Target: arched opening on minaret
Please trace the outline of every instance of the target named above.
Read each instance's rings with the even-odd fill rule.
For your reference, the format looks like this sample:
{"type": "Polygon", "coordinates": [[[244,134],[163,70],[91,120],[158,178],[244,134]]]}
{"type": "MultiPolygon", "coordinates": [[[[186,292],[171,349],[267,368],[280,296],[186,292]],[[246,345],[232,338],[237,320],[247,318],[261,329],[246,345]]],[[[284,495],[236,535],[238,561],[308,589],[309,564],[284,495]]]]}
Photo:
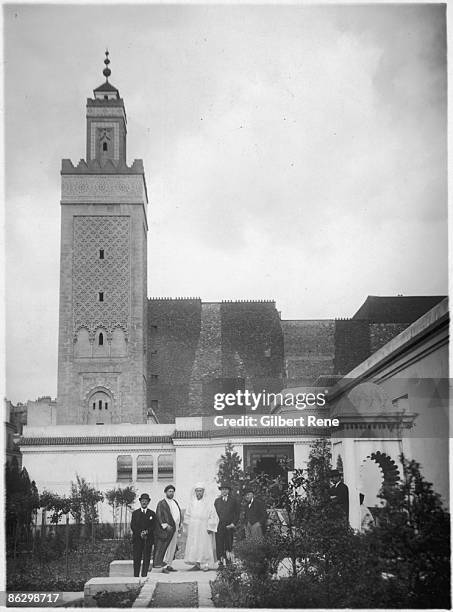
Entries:
{"type": "Polygon", "coordinates": [[[87,401],[87,420],[88,424],[108,424],[112,422],[112,415],[113,399],[110,392],[106,388],[97,389],[92,392],[87,401]]]}
{"type": "Polygon", "coordinates": [[[107,341],[106,332],[102,327],[96,331],[93,347],[93,357],[109,357],[109,342],[107,341]]]}

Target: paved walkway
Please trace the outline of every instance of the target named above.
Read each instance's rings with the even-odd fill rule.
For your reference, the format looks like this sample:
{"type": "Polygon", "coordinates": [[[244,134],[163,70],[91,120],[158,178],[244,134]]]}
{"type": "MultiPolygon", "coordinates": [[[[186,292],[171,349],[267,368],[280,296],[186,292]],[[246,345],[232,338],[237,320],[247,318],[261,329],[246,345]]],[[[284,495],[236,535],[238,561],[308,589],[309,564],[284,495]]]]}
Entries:
{"type": "MultiPolygon", "coordinates": [[[[175,560],[172,565],[178,571],[167,574],[154,570],[149,573],[139,596],[132,606],[136,608],[150,607],[157,585],[168,585],[167,587],[156,592],[156,597],[160,591],[165,594],[165,607],[182,607],[179,603],[182,592],[190,593],[193,589],[188,585],[192,584],[196,585],[196,590],[198,594],[198,600],[193,599],[193,602],[197,605],[191,606],[187,600],[184,607],[213,607],[213,603],[211,597],[210,581],[216,579],[216,570],[211,570],[207,572],[201,571],[188,571],[191,566],[187,565],[181,560],[175,560]],[[174,589],[170,588],[173,584],[174,589]]],[[[151,607],[161,607],[154,605],[151,607]]]]}
{"type": "Polygon", "coordinates": [[[158,582],[153,594],[152,602],[147,607],[156,608],[176,608],[181,607],[188,608],[198,607],[198,595],[197,584],[196,582],[186,583],[160,583],[158,582]]]}

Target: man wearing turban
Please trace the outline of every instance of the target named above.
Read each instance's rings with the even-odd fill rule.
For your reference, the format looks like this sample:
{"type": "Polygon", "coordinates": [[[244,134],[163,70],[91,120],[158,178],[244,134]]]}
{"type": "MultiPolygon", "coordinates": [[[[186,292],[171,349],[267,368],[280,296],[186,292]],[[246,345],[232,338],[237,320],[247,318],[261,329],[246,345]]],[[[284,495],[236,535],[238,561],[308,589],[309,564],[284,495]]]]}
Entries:
{"type": "Polygon", "coordinates": [[[209,500],[205,493],[205,485],[200,482],[193,487],[189,504],[184,517],[184,522],[187,526],[187,537],[185,555],[185,562],[194,566],[189,571],[203,570],[208,571],[215,561],[215,534],[217,530],[218,522],[218,517],[213,502],[209,500]]]}

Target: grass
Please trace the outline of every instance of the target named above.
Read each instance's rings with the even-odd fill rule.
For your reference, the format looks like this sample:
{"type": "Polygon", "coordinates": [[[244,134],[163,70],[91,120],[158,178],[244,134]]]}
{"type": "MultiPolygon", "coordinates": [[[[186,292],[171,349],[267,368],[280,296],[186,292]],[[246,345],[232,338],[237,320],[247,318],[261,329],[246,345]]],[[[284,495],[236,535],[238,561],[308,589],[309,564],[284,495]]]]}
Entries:
{"type": "Polygon", "coordinates": [[[7,589],[11,591],[81,591],[88,580],[94,577],[108,576],[110,562],[116,559],[127,557],[124,553],[124,546],[113,541],[105,542],[100,541],[94,544],[88,543],[79,544],[78,549],[68,552],[68,575],[66,575],[66,559],[64,553],[56,558],[46,561],[37,554],[23,554],[15,559],[7,556],[7,589]]]}

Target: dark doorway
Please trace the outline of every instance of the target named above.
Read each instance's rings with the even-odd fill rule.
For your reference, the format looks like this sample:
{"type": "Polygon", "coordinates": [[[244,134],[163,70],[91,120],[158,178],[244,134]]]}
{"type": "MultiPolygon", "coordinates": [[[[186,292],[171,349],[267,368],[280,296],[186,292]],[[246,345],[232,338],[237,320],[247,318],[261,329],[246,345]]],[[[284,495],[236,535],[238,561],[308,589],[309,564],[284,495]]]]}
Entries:
{"type": "Polygon", "coordinates": [[[255,473],[259,474],[263,472],[268,475],[273,477],[280,476],[285,477],[286,473],[278,462],[275,456],[273,457],[263,457],[259,458],[254,469],[255,473]]]}
{"type": "Polygon", "coordinates": [[[287,470],[284,469],[283,465],[286,465],[289,470],[293,470],[294,460],[294,448],[292,444],[283,445],[279,444],[269,444],[267,445],[244,445],[244,464],[245,468],[256,474],[264,473],[272,477],[281,476],[286,483],[287,479],[287,470]]]}

